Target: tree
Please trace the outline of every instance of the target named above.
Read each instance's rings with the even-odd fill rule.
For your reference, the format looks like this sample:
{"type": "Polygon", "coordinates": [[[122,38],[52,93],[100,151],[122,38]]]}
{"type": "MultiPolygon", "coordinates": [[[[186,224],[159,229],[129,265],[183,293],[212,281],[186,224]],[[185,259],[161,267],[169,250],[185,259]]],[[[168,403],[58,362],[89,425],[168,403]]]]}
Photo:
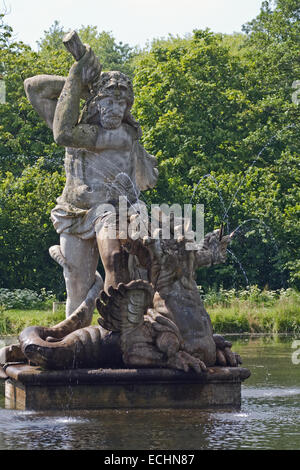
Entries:
{"type": "Polygon", "coordinates": [[[245,47],[248,52],[249,66],[249,74],[248,79],[257,84],[256,91],[259,95],[261,99],[269,97],[275,97],[291,101],[291,90],[292,82],[299,77],[300,69],[299,43],[300,31],[300,8],[298,0],[278,0],[274,1],[264,1],[262,5],[260,14],[253,20],[244,25],[243,29],[247,36],[245,47]]]}
{"type": "MultiPolygon", "coordinates": [[[[77,31],[83,43],[89,44],[95,53],[99,58],[103,66],[103,70],[119,70],[127,74],[132,75],[133,69],[132,71],[131,61],[136,54],[136,50],[128,45],[121,42],[117,43],[115,39],[111,33],[105,31],[99,32],[96,26],[87,25],[89,26],[82,26],[77,31]]],[[[48,31],[44,31],[44,37],[38,41],[39,53],[43,56],[50,57],[55,50],[61,52],[65,51],[62,40],[66,32],[63,26],[62,27],[58,21],[55,21],[48,31]]]]}
{"type": "Polygon", "coordinates": [[[67,73],[69,56],[66,52],[62,55],[55,54],[50,58],[42,57],[23,43],[13,41],[11,28],[2,25],[0,32],[0,38],[2,38],[2,46],[0,53],[1,74],[6,84],[6,103],[0,106],[0,169],[4,171],[9,170],[16,174],[20,174],[26,165],[35,163],[40,157],[44,155],[44,165],[51,171],[62,167],[63,155],[63,150],[54,143],[52,133],[33,109],[26,97],[23,84],[25,79],[38,73],[50,73],[63,75],[67,73]]]}
{"type": "MultiPolygon", "coordinates": [[[[193,203],[205,203],[206,231],[218,227],[223,221],[230,231],[248,219],[254,219],[243,225],[244,234],[233,243],[232,249],[237,258],[234,263],[240,274],[236,276],[231,266],[223,266],[199,274],[198,282],[208,285],[213,282],[229,287],[234,283],[246,285],[240,266],[244,266],[250,282],[278,288],[286,285],[289,278],[296,282],[299,265],[295,259],[299,250],[299,227],[297,199],[299,195],[299,180],[297,150],[299,146],[299,131],[297,125],[298,108],[291,100],[291,88],[288,89],[288,77],[292,69],[280,71],[285,80],[283,89],[277,84],[271,90],[270,85],[278,80],[272,76],[278,57],[269,49],[254,45],[253,37],[241,42],[241,53],[232,53],[231,45],[221,36],[205,31],[195,31],[193,37],[185,40],[176,38],[154,43],[150,51],[136,59],[135,83],[136,95],[135,113],[144,130],[144,144],[148,150],[158,156],[160,176],[157,187],[148,197],[153,202],[168,202],[189,203],[193,195],[193,203]],[[266,62],[256,60],[257,56],[266,58],[266,62]],[[269,60],[273,66],[267,66],[269,60]]],[[[281,53],[285,51],[286,64],[294,63],[295,44],[292,33],[281,47],[281,53]],[[293,54],[289,46],[289,41],[293,42],[293,54]]]]}
{"type": "Polygon", "coordinates": [[[62,191],[64,184],[64,178],[59,172],[48,173],[44,166],[42,158],[33,166],[25,168],[20,176],[16,176],[9,172],[0,175],[0,286],[12,289],[17,288],[28,288],[37,290],[43,287],[56,292],[64,291],[63,279],[61,269],[50,257],[48,251],[50,246],[57,243],[57,236],[50,219],[50,213],[55,204],[55,200],[62,191]]]}
{"type": "Polygon", "coordinates": [[[38,48],[40,53],[49,56],[55,51],[64,51],[63,38],[66,33],[63,26],[59,22],[58,20],[55,20],[53,24],[50,26],[49,30],[44,31],[44,37],[40,38],[37,42],[38,48]]]}

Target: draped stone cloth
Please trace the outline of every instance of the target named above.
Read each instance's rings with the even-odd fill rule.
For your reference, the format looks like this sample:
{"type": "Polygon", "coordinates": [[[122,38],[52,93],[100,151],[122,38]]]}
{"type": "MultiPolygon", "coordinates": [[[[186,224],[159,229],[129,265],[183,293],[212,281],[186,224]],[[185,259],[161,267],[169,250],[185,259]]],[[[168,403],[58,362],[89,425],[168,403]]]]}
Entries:
{"type": "Polygon", "coordinates": [[[51,219],[58,234],[67,233],[78,236],[83,239],[90,239],[95,237],[96,230],[99,231],[104,224],[114,223],[113,213],[109,210],[107,205],[110,204],[114,206],[116,210],[114,214],[118,214],[118,196],[123,195],[127,198],[131,213],[137,212],[143,202],[138,199],[141,190],[145,190],[154,187],[158,178],[157,162],[155,157],[147,153],[140,143],[135,141],[132,152],[134,156],[134,161],[136,169],[136,186],[129,180],[125,181],[118,174],[115,179],[111,184],[111,188],[108,190],[106,200],[99,203],[88,209],[79,208],[67,201],[61,195],[57,200],[57,204],[51,212],[51,219]]]}
{"type": "MultiPolygon", "coordinates": [[[[65,233],[78,236],[78,237],[84,239],[89,239],[94,238],[96,233],[104,226],[114,225],[117,226],[118,218],[118,205],[115,212],[104,209],[107,206],[103,203],[88,210],[79,209],[67,203],[60,203],[51,211],[51,219],[58,234],[65,233]]],[[[139,213],[141,206],[145,206],[144,202],[138,200],[135,202],[130,204],[128,210],[128,214],[139,213]]]]}

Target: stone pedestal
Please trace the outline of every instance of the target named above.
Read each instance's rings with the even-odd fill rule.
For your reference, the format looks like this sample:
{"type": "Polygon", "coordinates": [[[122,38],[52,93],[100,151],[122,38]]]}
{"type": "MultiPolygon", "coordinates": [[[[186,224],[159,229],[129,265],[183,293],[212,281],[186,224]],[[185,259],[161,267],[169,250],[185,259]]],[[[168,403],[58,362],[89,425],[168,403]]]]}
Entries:
{"type": "Polygon", "coordinates": [[[119,409],[140,408],[208,408],[218,406],[240,407],[241,401],[241,382],[250,376],[250,370],[243,368],[212,367],[207,372],[199,374],[192,372],[187,373],[169,369],[100,369],[96,370],[86,369],[79,369],[59,371],[45,371],[38,367],[20,364],[9,366],[5,371],[8,377],[5,386],[6,407],[12,409],[31,410],[64,409],[100,409],[115,408],[119,409]]]}

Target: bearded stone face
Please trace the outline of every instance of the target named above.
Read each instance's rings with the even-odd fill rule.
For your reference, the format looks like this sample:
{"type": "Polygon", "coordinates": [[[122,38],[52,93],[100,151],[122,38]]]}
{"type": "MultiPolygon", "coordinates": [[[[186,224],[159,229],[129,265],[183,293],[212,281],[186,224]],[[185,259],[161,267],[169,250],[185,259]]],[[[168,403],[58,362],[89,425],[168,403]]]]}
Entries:
{"type": "Polygon", "coordinates": [[[98,107],[100,114],[100,122],[103,128],[108,129],[116,129],[121,126],[127,106],[126,100],[122,98],[117,98],[113,97],[107,97],[103,98],[98,101],[98,107]]]}

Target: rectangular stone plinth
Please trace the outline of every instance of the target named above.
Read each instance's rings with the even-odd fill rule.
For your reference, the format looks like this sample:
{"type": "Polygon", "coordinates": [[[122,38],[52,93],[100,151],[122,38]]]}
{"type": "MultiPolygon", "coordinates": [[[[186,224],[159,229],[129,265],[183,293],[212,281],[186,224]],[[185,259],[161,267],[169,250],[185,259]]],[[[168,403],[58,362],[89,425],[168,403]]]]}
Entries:
{"type": "Polygon", "coordinates": [[[241,401],[241,382],[250,376],[250,370],[242,368],[213,367],[199,374],[192,372],[187,373],[169,369],[100,369],[96,370],[82,369],[59,371],[46,371],[39,368],[21,364],[9,366],[5,371],[8,377],[5,384],[6,408],[29,410],[63,409],[154,408],[206,408],[218,406],[225,406],[240,407],[241,401]]]}

